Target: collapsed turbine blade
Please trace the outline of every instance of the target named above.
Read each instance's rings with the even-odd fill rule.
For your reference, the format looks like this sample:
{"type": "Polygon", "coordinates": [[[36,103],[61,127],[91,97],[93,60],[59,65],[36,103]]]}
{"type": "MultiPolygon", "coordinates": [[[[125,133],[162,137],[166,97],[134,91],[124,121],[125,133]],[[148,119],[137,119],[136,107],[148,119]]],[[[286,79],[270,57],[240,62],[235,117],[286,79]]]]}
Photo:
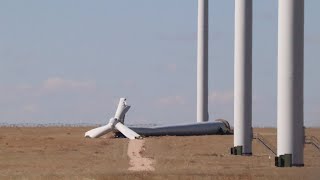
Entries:
{"type": "Polygon", "coordinates": [[[124,119],[125,115],[130,108],[130,106],[126,104],[126,99],[124,98],[120,98],[120,102],[119,103],[114,117],[110,119],[108,124],[104,126],[99,127],[86,132],[84,137],[97,138],[112,131],[115,127],[115,125],[119,124],[117,127],[117,129],[127,137],[130,139],[140,138],[140,135],[136,133],[122,124],[120,123],[124,123],[124,119]]]}
{"type": "Polygon", "coordinates": [[[116,112],[114,116],[114,118],[118,119],[120,122],[124,123],[124,117],[127,112],[130,108],[130,107],[131,106],[127,105],[126,100],[125,98],[120,98],[120,99],[116,112]]]}
{"type": "Polygon", "coordinates": [[[110,132],[113,130],[113,126],[112,123],[108,123],[107,125],[103,126],[90,130],[85,133],[85,137],[93,138],[97,138],[110,132]]]}
{"type": "Polygon", "coordinates": [[[130,139],[137,139],[141,137],[140,135],[135,132],[124,125],[120,122],[118,122],[115,126],[115,128],[119,130],[123,135],[130,139]]]}

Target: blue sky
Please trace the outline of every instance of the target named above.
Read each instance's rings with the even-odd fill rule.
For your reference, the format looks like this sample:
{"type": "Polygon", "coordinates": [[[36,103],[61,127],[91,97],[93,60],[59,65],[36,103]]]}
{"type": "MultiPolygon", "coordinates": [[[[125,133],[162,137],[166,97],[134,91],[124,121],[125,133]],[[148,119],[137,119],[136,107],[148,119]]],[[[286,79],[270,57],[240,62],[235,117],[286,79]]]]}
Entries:
{"type": "MultiPolygon", "coordinates": [[[[196,56],[197,0],[110,0],[106,1],[68,0],[45,1],[41,0],[20,1],[16,0],[1,0],[0,5],[0,123],[103,123],[113,116],[119,98],[125,96],[132,107],[126,117],[126,122],[130,124],[154,123],[159,124],[189,122],[196,122],[196,56]]],[[[276,126],[277,20],[277,0],[254,0],[253,27],[253,126],[276,126]]],[[[209,108],[210,120],[225,118],[233,125],[233,74],[234,0],[209,0],[209,37],[209,108]]],[[[320,0],[305,0],[305,126],[320,126],[320,86],[319,79],[320,35],[319,13],[320,0]]]]}

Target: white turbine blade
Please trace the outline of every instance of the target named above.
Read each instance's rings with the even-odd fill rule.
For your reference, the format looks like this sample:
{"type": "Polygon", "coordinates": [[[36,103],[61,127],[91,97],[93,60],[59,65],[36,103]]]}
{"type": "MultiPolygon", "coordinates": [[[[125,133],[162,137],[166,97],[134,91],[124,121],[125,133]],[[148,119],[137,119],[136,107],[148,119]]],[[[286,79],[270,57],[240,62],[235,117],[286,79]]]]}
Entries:
{"type": "Polygon", "coordinates": [[[108,123],[107,125],[103,126],[90,130],[85,133],[85,137],[96,138],[97,138],[110,132],[113,130],[112,123],[108,123]]]}
{"type": "Polygon", "coordinates": [[[125,136],[130,139],[137,139],[141,137],[140,135],[135,132],[124,125],[120,122],[116,124],[115,127],[117,129],[125,136]]]}
{"type": "Polygon", "coordinates": [[[123,117],[128,110],[129,110],[130,106],[129,107],[126,103],[126,99],[124,98],[120,98],[120,99],[116,112],[114,117],[119,120],[122,118],[123,118],[123,117]]]}
{"type": "Polygon", "coordinates": [[[119,121],[122,123],[124,123],[125,114],[127,113],[131,106],[127,106],[123,108],[119,116],[118,122],[119,121]]]}

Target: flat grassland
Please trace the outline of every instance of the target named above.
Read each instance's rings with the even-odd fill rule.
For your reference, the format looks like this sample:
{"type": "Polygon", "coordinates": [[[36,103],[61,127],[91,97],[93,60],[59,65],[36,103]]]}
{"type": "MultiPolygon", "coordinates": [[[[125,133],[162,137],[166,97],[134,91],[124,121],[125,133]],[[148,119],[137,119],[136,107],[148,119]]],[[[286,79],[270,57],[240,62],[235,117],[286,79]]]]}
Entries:
{"type": "MultiPolygon", "coordinates": [[[[221,135],[178,137],[171,136],[163,137],[153,137],[145,138],[143,148],[140,152],[141,156],[152,160],[153,171],[129,171],[130,165],[130,159],[128,155],[128,139],[115,139],[109,135],[96,139],[83,138],[84,133],[93,127],[0,127],[0,179],[305,179],[320,180],[320,152],[310,144],[306,144],[304,149],[305,167],[280,168],[274,167],[274,155],[256,140],[253,140],[253,156],[233,156],[228,152],[233,143],[233,135],[221,135]]],[[[272,144],[276,147],[276,129],[266,128],[259,129],[255,128],[254,131],[259,133],[272,144]]],[[[307,128],[306,135],[320,138],[320,128],[307,128]]]]}

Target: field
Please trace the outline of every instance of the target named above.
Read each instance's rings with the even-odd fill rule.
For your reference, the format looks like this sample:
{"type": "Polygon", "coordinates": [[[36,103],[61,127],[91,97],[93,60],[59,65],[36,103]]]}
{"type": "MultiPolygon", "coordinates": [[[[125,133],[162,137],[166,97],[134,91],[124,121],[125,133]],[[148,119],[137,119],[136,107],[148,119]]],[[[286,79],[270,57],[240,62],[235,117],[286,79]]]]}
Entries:
{"type": "MultiPolygon", "coordinates": [[[[84,133],[92,127],[0,127],[0,179],[263,179],[320,179],[320,152],[310,144],[305,145],[305,167],[281,168],[274,167],[274,155],[256,140],[253,140],[253,156],[248,157],[242,156],[233,156],[229,154],[229,149],[233,144],[233,135],[196,136],[184,137],[152,137],[141,140],[115,139],[109,135],[98,139],[88,139],[83,137],[84,133]]],[[[253,129],[264,137],[276,147],[276,128],[253,129]]],[[[320,139],[320,128],[306,129],[306,135],[312,135],[320,139]]]]}

